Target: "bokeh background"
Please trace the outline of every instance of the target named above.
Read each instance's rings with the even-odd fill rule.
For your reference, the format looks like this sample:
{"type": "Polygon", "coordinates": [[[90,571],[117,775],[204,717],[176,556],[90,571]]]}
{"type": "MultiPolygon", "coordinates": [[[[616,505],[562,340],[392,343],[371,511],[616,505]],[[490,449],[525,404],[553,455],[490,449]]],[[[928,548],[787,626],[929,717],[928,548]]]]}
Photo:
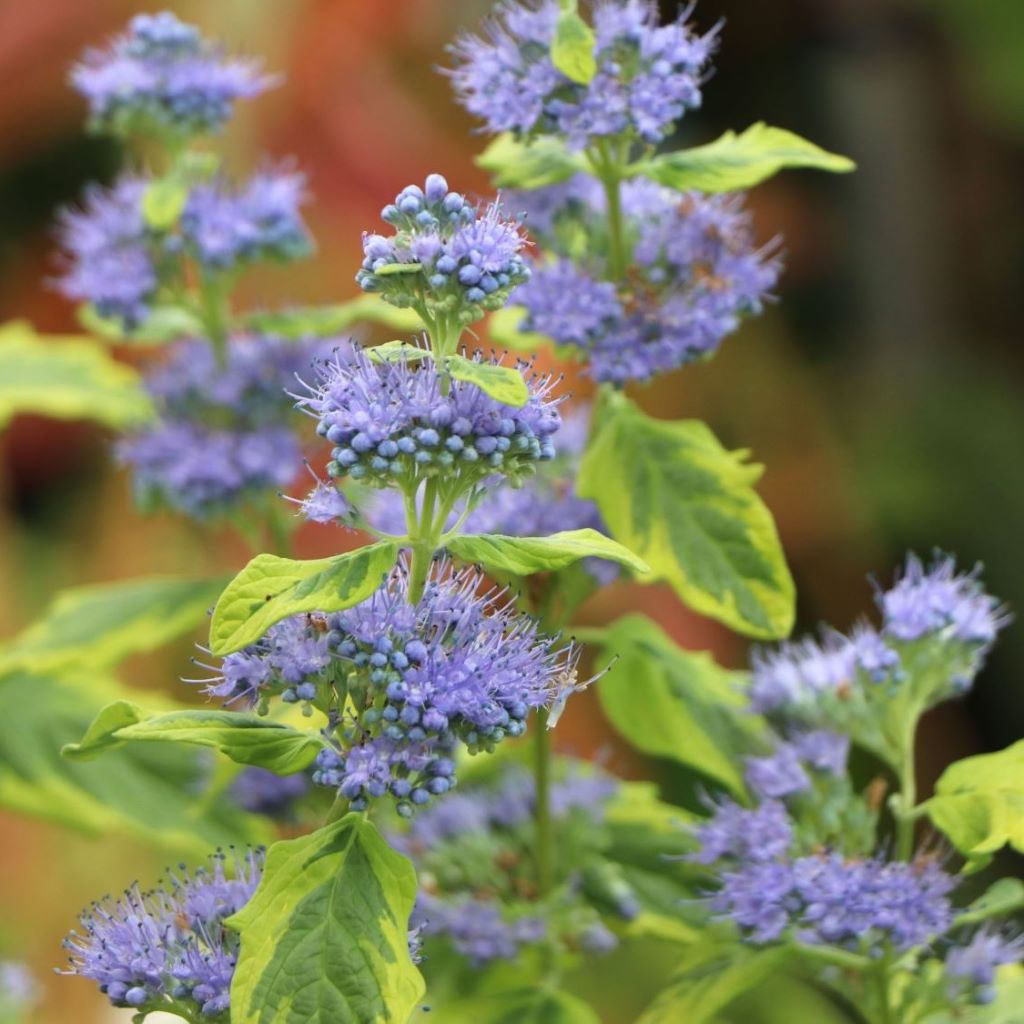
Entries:
{"type": "MultiPolygon", "coordinates": [[[[792,172],[760,187],[752,199],[760,236],[784,236],[787,268],[776,305],[725,345],[715,361],[663,379],[639,396],[659,416],[704,416],[729,445],[749,447],[768,468],[761,491],[775,512],[798,585],[803,627],[825,620],[842,627],[871,608],[870,572],[885,578],[907,548],[955,550],[964,563],[984,561],[990,588],[1016,610],[1024,609],[1024,358],[1020,322],[1024,261],[1024,3],[1008,0],[702,0],[694,18],[705,29],[723,16],[728,23],[703,111],[686,119],[684,142],[700,142],[763,118],[857,159],[860,172],[843,179],[792,172]]],[[[436,71],[456,30],[476,23],[490,5],[479,0],[219,0],[165,5],[287,76],[281,88],[242,109],[226,140],[232,165],[243,171],[263,155],[293,158],[308,174],[313,200],[307,212],[320,249],[315,260],[247,279],[245,299],[253,304],[333,302],[354,295],[360,233],[398,188],[437,169],[460,191],[488,191],[472,156],[484,144],[436,71]]],[[[204,536],[169,516],[139,517],[101,429],[25,416],[0,438],[0,637],[15,633],[64,585],[154,573],[231,571],[251,554],[233,535],[204,536]]],[[[100,44],[134,13],[158,7],[124,0],[0,0],[0,320],[28,316],[42,331],[73,331],[73,311],[46,286],[55,271],[54,215],[93,179],[111,179],[125,158],[115,143],[83,134],[83,106],[66,86],[66,69],[86,46],[100,44]]],[[[0,812],[0,955],[29,959],[47,988],[39,1023],[123,1021],[83,981],[51,979],[61,937],[90,898],[159,871],[156,855],[122,841],[92,841],[0,812]]],[[[1024,622],[1006,632],[972,696],[928,719],[919,757],[926,783],[952,758],[1005,745],[1024,733],[1024,622]]],[[[726,664],[742,665],[746,645],[715,625],[691,616],[662,590],[626,586],[587,608],[594,622],[637,607],[652,613],[686,646],[711,647],[726,664]]],[[[190,650],[187,644],[131,663],[128,676],[137,686],[178,692],[190,650]]],[[[612,741],[593,701],[568,712],[558,740],[570,752],[590,754],[612,741]]],[[[612,745],[611,766],[629,775],[660,772],[669,789],[683,784],[659,766],[642,765],[612,745]]],[[[313,526],[299,537],[302,556],[328,553],[333,538],[313,526]]],[[[629,1019],[629,998],[609,994],[610,1019],[629,1019]]]]}

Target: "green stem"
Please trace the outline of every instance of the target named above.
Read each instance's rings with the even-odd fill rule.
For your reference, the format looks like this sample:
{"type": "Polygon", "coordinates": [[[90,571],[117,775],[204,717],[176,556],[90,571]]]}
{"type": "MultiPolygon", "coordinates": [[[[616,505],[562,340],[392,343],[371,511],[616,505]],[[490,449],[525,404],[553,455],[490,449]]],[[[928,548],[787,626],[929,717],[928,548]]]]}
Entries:
{"type": "Polygon", "coordinates": [[[285,557],[292,557],[293,553],[292,538],[292,533],[288,523],[285,518],[282,510],[276,504],[272,504],[267,510],[267,530],[271,543],[272,553],[285,557]]]}
{"type": "Polygon", "coordinates": [[[419,524],[414,522],[409,525],[409,536],[413,538],[408,597],[410,603],[416,605],[422,597],[426,580],[437,544],[437,536],[434,525],[434,510],[437,494],[437,479],[433,477],[426,482],[419,524]]]}
{"type": "Polygon", "coordinates": [[[200,311],[206,330],[214,349],[219,365],[223,368],[227,362],[228,326],[230,315],[229,303],[221,282],[216,279],[200,275],[200,311]]]}
{"type": "Polygon", "coordinates": [[[897,852],[900,859],[906,861],[912,859],[914,851],[916,788],[916,767],[915,748],[916,716],[903,745],[903,756],[899,780],[900,784],[899,807],[897,814],[897,852]]]}
{"type": "Polygon", "coordinates": [[[601,182],[606,196],[609,238],[608,275],[609,279],[616,282],[624,280],[627,264],[621,196],[621,182],[626,159],[626,147],[621,147],[619,153],[613,153],[607,141],[602,141],[595,150],[590,152],[590,162],[595,174],[601,182]]]}
{"type": "Polygon", "coordinates": [[[879,1004],[879,1015],[878,1020],[879,1024],[897,1024],[897,1019],[894,1015],[890,1000],[890,989],[889,960],[888,956],[884,956],[878,964],[876,969],[873,973],[876,983],[876,988],[879,1004]]]}
{"type": "Polygon", "coordinates": [[[542,708],[537,711],[535,726],[536,730],[535,747],[535,810],[536,844],[535,851],[538,891],[542,898],[551,891],[553,871],[553,835],[551,825],[550,791],[551,785],[551,744],[547,710],[542,708]]]}

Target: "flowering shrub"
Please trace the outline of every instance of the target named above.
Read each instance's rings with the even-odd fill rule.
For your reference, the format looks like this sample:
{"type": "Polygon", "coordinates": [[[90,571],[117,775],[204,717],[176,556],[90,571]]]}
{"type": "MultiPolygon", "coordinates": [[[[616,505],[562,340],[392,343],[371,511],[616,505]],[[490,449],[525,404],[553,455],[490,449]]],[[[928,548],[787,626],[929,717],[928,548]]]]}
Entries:
{"type": "MultiPolygon", "coordinates": [[[[975,572],[911,556],[892,586],[876,593],[880,622],[755,650],[746,674],[679,647],[639,614],[565,638],[584,599],[621,579],[664,582],[689,607],[759,641],[784,641],[794,625],[794,588],[770,513],[753,488],[760,471],[700,422],[652,419],[624,388],[713,355],[773,294],[782,272],[777,243],[759,244],[741,193],[787,167],[850,172],[852,162],[763,123],[692,149],[657,150],[700,99],[721,32],[697,33],[684,15],[665,25],[643,0],[505,0],[480,34],[464,33],[450,48],[455,95],[495,138],[479,159],[505,193],[476,203],[436,173],[403,189],[380,213],[389,230],[364,235],[359,298],[333,307],[252,313],[236,308],[233,285],[252,263],[309,256],[301,174],[266,168],[241,187],[228,181],[215,150],[196,144],[274,81],[250,62],[233,60],[170,13],[138,16],[108,50],[91,52],[71,75],[97,130],[146,141],[164,170],[125,177],[64,216],[62,293],[81,303],[81,321],[102,338],[153,346],[141,381],[88,349],[94,415],[122,430],[117,457],[132,471],[140,504],[236,525],[260,552],[230,581],[136,581],[70,593],[4,654],[11,672],[114,662],[187,630],[216,598],[195,684],[209,703],[148,712],[120,693],[87,723],[80,690],[36,687],[80,730],[64,761],[89,760],[64,785],[115,766],[86,806],[155,840],[241,843],[197,870],[174,869],[157,888],[98,901],[67,940],[71,973],[90,979],[115,1007],[227,1024],[406,1021],[423,1005],[454,1021],[599,1022],[601,1011],[570,987],[573,970],[640,940],[666,942],[678,967],[639,1017],[640,1024],[731,1019],[730,1004],[777,971],[873,1024],[1011,1021],[1020,1001],[1021,942],[1006,919],[1024,904],[1024,885],[1006,878],[972,900],[970,873],[1021,840],[1021,745],[949,765],[929,799],[918,800],[914,743],[923,713],[968,691],[1008,616],[975,572]],[[571,696],[590,684],[625,741],[696,771],[704,784],[696,811],[662,801],[653,788],[552,753],[550,733],[571,696]],[[570,408],[559,377],[535,372],[527,354],[544,345],[580,363],[598,387],[592,408],[570,408]],[[339,554],[309,562],[290,557],[290,532],[301,519],[338,527],[339,554]],[[343,334],[356,321],[384,323],[408,337],[365,348],[343,334]],[[162,795],[124,815],[115,776],[162,795]],[[490,358],[467,349],[471,327],[525,358],[490,358]],[[314,487],[285,513],[308,444],[314,487]],[[192,756],[196,747],[217,751],[216,775],[192,756]],[[179,759],[139,773],[151,749],[179,759]]],[[[0,999],[30,1001],[14,967],[1,965],[0,999]]]]}

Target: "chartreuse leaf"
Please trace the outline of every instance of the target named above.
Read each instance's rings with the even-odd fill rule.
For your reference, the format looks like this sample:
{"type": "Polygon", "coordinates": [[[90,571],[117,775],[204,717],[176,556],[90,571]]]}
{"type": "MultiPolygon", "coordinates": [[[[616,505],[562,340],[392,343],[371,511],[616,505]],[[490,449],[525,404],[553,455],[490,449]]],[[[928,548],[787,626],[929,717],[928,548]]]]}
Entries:
{"type": "Polygon", "coordinates": [[[589,84],[597,73],[597,65],[594,53],[596,42],[593,30],[575,11],[565,10],[559,16],[551,46],[551,57],[553,65],[573,82],[584,85],[589,84]]]}
{"type": "Polygon", "coordinates": [[[971,869],[983,867],[995,852],[1007,844],[1019,852],[1024,852],[1024,740],[1001,751],[967,758],[950,765],[936,783],[934,796],[921,805],[936,827],[944,832],[956,849],[967,857],[971,869]]]}
{"type": "Polygon", "coordinates": [[[510,133],[504,133],[495,137],[475,161],[478,166],[491,173],[494,184],[502,188],[534,189],[564,181],[581,171],[588,171],[586,157],[569,151],[563,143],[553,136],[543,136],[527,141],[520,141],[510,133]]]}
{"type": "Polygon", "coordinates": [[[843,174],[855,170],[856,164],[846,157],[831,153],[791,132],[758,122],[739,134],[729,131],[711,144],[665,153],[631,166],[630,173],[647,177],[659,183],[682,191],[693,190],[715,193],[751,188],[786,168],[807,168],[843,174]]]}
{"type": "Polygon", "coordinates": [[[111,667],[131,654],[155,649],[196,627],[205,620],[225,581],[182,577],[156,577],[81,586],[60,592],[42,616],[0,650],[0,672],[14,667],[43,670],[85,663],[96,669],[111,667]]]}
{"type": "Polygon", "coordinates": [[[370,596],[382,584],[384,576],[395,564],[397,549],[393,543],[381,542],[328,559],[299,561],[268,554],[259,554],[229,583],[218,601],[211,620],[210,641],[211,651],[216,655],[226,655],[255,642],[275,623],[291,615],[316,611],[327,612],[338,611],[356,604],[370,596]]]}
{"type": "Polygon", "coordinates": [[[612,535],[652,566],[652,579],[665,579],[688,605],[744,634],[760,638],[778,638],[790,633],[795,613],[795,590],[771,515],[753,487],[762,469],[745,461],[747,453],[727,451],[704,423],[694,420],[669,422],[651,419],[626,397],[616,394],[602,404],[595,419],[599,429],[582,459],[577,485],[578,495],[595,500],[612,535]]]}
{"type": "Polygon", "coordinates": [[[86,674],[11,672],[0,676],[0,807],[100,836],[112,833],[129,836],[183,855],[204,856],[213,848],[227,844],[264,841],[267,835],[264,825],[223,799],[196,800],[208,782],[209,765],[196,751],[166,743],[141,745],[114,751],[95,764],[79,764],[60,757],[60,747],[81,737],[103,703],[123,700],[128,691],[117,682],[91,670],[86,674]]]}
{"type": "Polygon", "coordinates": [[[189,185],[180,175],[172,174],[166,177],[152,181],[146,188],[142,197],[141,209],[144,221],[148,227],[156,231],[166,231],[175,226],[184,209],[189,197],[189,185]]]}
{"type": "Polygon", "coordinates": [[[411,331],[422,330],[424,326],[418,315],[412,310],[392,306],[376,295],[365,294],[347,302],[329,306],[302,307],[275,312],[251,314],[245,318],[245,323],[251,330],[287,339],[300,339],[312,337],[329,337],[361,322],[379,323],[394,329],[411,331]]]}
{"type": "Polygon", "coordinates": [[[497,401],[509,406],[516,407],[523,407],[529,398],[529,390],[521,372],[515,368],[480,362],[458,355],[450,355],[445,361],[445,366],[449,374],[455,379],[473,384],[497,401]]]}
{"type": "Polygon", "coordinates": [[[91,304],[86,303],[79,306],[76,312],[77,319],[83,328],[90,333],[106,340],[115,342],[128,341],[134,344],[149,345],[158,345],[180,338],[201,335],[204,330],[204,325],[200,317],[191,310],[179,305],[154,305],[140,325],[128,331],[118,318],[101,316],[91,304]]]}
{"type": "Polygon", "coordinates": [[[1021,1009],[1024,1004],[1024,970],[1017,964],[1003,966],[997,971],[994,989],[994,997],[990,1003],[984,1005],[948,1007],[919,1019],[921,1024],[1021,1024],[1021,1009]]]}
{"type": "Polygon", "coordinates": [[[704,941],[687,948],[681,964],[669,984],[637,1020],[636,1024],[701,1024],[711,1021],[733,1001],[765,980],[780,969],[789,953],[784,949],[753,949],[737,944],[722,946],[704,941]]]}
{"type": "Polygon", "coordinates": [[[957,926],[964,926],[978,924],[991,918],[1011,914],[1024,907],[1024,882],[1017,878],[1005,877],[997,880],[980,896],[955,918],[957,926]]]}
{"type": "Polygon", "coordinates": [[[153,714],[128,701],[118,701],[102,710],[79,742],[65,745],[62,751],[65,757],[77,760],[87,760],[131,742],[174,742],[214,748],[238,763],[261,767],[281,775],[291,774],[307,768],[325,744],[315,734],[255,715],[215,709],[190,709],[153,714]]]}
{"type": "Polygon", "coordinates": [[[707,774],[736,794],[744,793],[741,769],[742,756],[754,750],[760,721],[750,714],[742,693],[742,674],[721,669],[706,652],[689,652],[677,646],[655,623],[643,615],[630,615],[616,621],[604,634],[603,643],[606,658],[617,658],[597,685],[601,706],[612,725],[639,750],[651,755],[668,758],[707,774]]]}
{"type": "Polygon", "coordinates": [[[0,328],[0,428],[4,428],[16,414],[29,413],[67,420],[88,419],[116,429],[139,425],[153,415],[152,405],[135,371],[113,359],[102,346],[86,339],[73,336],[47,337],[37,334],[27,321],[11,321],[0,328]]]}
{"type": "Polygon", "coordinates": [[[241,952],[231,988],[232,1024],[406,1024],[420,1000],[426,986],[408,954],[407,927],[417,888],[413,866],[386,843],[369,820],[355,813],[310,835],[272,845],[258,890],[246,906],[226,922],[241,933],[241,952]]]}
{"type": "Polygon", "coordinates": [[[538,986],[473,997],[446,1007],[444,1011],[444,1024],[599,1024],[600,1020],[594,1010],[576,996],[544,986],[538,986]]]}
{"type": "Polygon", "coordinates": [[[555,343],[546,336],[538,333],[521,331],[519,327],[528,312],[523,307],[507,306],[494,312],[490,317],[487,323],[488,334],[492,342],[515,351],[531,352],[545,346],[550,346],[555,343]]]}
{"type": "Polygon", "coordinates": [[[447,545],[449,551],[465,561],[517,576],[528,576],[540,572],[560,570],[583,558],[596,557],[615,562],[641,574],[649,571],[647,564],[622,545],[591,528],[562,532],[543,537],[513,537],[490,534],[466,534],[455,537],[447,545]]]}
{"type": "Polygon", "coordinates": [[[430,352],[426,349],[410,343],[399,340],[393,340],[368,349],[367,353],[370,359],[377,362],[414,362],[430,358],[430,352]]]}

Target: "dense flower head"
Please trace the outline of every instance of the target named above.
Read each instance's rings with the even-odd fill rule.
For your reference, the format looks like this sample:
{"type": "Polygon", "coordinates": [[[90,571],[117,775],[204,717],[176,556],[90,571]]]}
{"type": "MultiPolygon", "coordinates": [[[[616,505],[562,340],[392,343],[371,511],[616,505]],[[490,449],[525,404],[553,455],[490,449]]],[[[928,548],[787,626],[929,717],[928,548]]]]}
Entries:
{"type": "MultiPolygon", "coordinates": [[[[491,781],[460,790],[415,816],[405,832],[390,835],[390,843],[414,861],[422,885],[412,919],[426,939],[443,938],[475,964],[516,957],[524,947],[543,941],[555,941],[593,953],[608,952],[618,941],[586,899],[592,895],[585,880],[565,879],[557,883],[568,887],[556,900],[558,911],[539,905],[532,852],[536,795],[534,779],[518,766],[491,781]]],[[[570,765],[551,782],[550,803],[553,826],[582,860],[599,848],[600,829],[608,806],[620,791],[618,781],[601,772],[570,765]]],[[[613,916],[626,920],[637,913],[636,897],[624,882],[613,916]]]]}
{"type": "Polygon", "coordinates": [[[979,568],[968,574],[957,574],[954,558],[937,556],[929,568],[915,555],[909,555],[905,569],[891,588],[878,594],[878,602],[882,613],[884,632],[900,641],[914,641],[931,634],[947,634],[959,642],[988,648],[1006,620],[997,599],[986,593],[978,578],[979,568]]]}
{"type": "Polygon", "coordinates": [[[934,862],[888,862],[881,858],[848,859],[837,853],[817,853],[792,859],[757,860],[722,869],[717,881],[720,887],[709,900],[713,913],[733,921],[750,941],[758,944],[776,941],[788,934],[805,943],[836,946],[871,952],[887,946],[899,952],[925,945],[951,928],[954,917],[949,897],[955,879],[934,862]]]}
{"type": "Polygon", "coordinates": [[[838,775],[845,773],[849,744],[849,737],[823,730],[800,734],[789,741],[780,743],[770,755],[746,758],[745,780],[753,793],[761,799],[777,800],[810,790],[812,786],[811,773],[816,772],[838,775]]]}
{"type": "Polygon", "coordinates": [[[518,614],[500,591],[481,592],[482,576],[474,570],[455,570],[445,561],[434,562],[420,601],[409,603],[409,567],[403,560],[369,599],[344,611],[328,615],[296,616],[275,624],[259,642],[225,658],[215,678],[206,681],[206,692],[227,702],[265,708],[271,696],[320,707],[336,706],[336,694],[343,691],[358,712],[356,719],[343,718],[339,707],[333,720],[333,745],[319,756],[314,781],[338,790],[356,809],[390,793],[404,815],[455,785],[452,751],[460,739],[472,752],[492,748],[506,737],[522,735],[529,711],[562,702],[576,687],[577,650],[539,632],[534,621],[518,614]]]}
{"type": "Polygon", "coordinates": [[[230,985],[239,950],[239,934],[225,927],[224,920],[242,908],[254,894],[262,873],[263,853],[254,851],[232,859],[232,872],[224,870],[228,858],[218,853],[207,865],[190,874],[184,871],[170,874],[160,886],[145,893],[135,884],[117,900],[105,899],[92,905],[81,917],[82,933],[72,932],[64,944],[71,954],[69,973],[93,979],[114,1005],[150,1012],[178,1003],[195,1013],[218,1020],[226,1020],[230,1002],[230,985]]]}
{"type": "Polygon", "coordinates": [[[292,261],[309,253],[312,243],[299,211],[306,189],[303,175],[285,170],[264,170],[236,190],[220,179],[195,186],[190,192],[178,224],[158,231],[146,223],[141,209],[148,182],[143,179],[127,175],[109,187],[91,187],[80,210],[63,211],[60,234],[67,258],[67,269],[56,285],[67,298],[92,304],[100,315],[120,321],[130,331],[145,323],[165,277],[176,270],[182,254],[196,260],[205,276],[226,272],[262,260],[292,261]]]}
{"type": "Polygon", "coordinates": [[[510,131],[522,134],[557,134],[565,136],[572,148],[581,148],[615,136],[653,144],[663,140],[682,116],[701,104],[701,85],[716,44],[717,29],[699,37],[685,24],[688,10],[672,23],[659,26],[657,6],[644,0],[596,0],[590,5],[595,41],[596,76],[586,85],[574,82],[555,67],[550,53],[560,13],[559,0],[540,0],[536,3],[505,2],[486,26],[483,36],[463,35],[452,48],[456,66],[449,72],[460,102],[493,133],[510,131]]]}
{"type": "Polygon", "coordinates": [[[946,972],[950,981],[951,995],[958,996],[966,991],[974,1003],[985,1004],[992,1002],[996,995],[996,974],[999,968],[1006,965],[1019,963],[1024,957],[1024,936],[1011,936],[989,927],[977,930],[966,942],[961,941],[951,947],[945,957],[946,972]]]}
{"type": "Polygon", "coordinates": [[[511,289],[527,280],[530,274],[522,253],[527,242],[518,222],[505,216],[500,200],[478,207],[461,194],[449,190],[446,180],[439,174],[430,174],[423,187],[408,185],[381,212],[382,219],[396,229],[394,235],[363,234],[364,261],[355,279],[365,291],[378,292],[392,305],[417,308],[432,321],[451,320],[463,326],[481,318],[486,311],[503,307],[511,289]]]}
{"type": "Polygon", "coordinates": [[[144,507],[162,504],[201,520],[229,513],[239,502],[277,492],[293,480],[301,461],[301,444],[292,424],[292,402],[285,392],[299,371],[307,368],[329,343],[284,341],[260,336],[235,336],[228,341],[224,360],[219,361],[210,342],[200,339],[177,343],[168,358],[148,372],[145,384],[157,407],[159,418],[140,432],[122,439],[117,448],[119,459],[133,470],[136,493],[144,507]]]}
{"type": "Polygon", "coordinates": [[[918,685],[918,676],[930,675],[929,691],[921,696],[930,705],[964,692],[972,683],[995,636],[1008,619],[995,598],[985,592],[976,572],[958,575],[952,558],[939,557],[929,569],[912,554],[893,586],[876,594],[882,620],[880,629],[861,622],[848,636],[827,629],[819,639],[809,638],[753,653],[750,698],[755,711],[813,723],[830,721],[851,726],[854,715],[876,701],[887,699],[898,686],[918,685]]]}
{"type": "Polygon", "coordinates": [[[472,383],[446,379],[433,360],[378,361],[359,351],[352,354],[342,353],[318,365],[318,380],[299,404],[318,421],[317,432],[335,446],[327,473],[335,479],[346,477],[382,486],[396,483],[406,488],[432,476],[459,477],[465,491],[489,476],[499,475],[515,479],[532,470],[534,463],[555,457],[552,436],[562,423],[557,409],[561,399],[551,397],[555,379],[530,375],[527,380],[530,395],[524,406],[518,408],[501,404],[472,383]]]}
{"type": "Polygon", "coordinates": [[[695,863],[710,864],[725,858],[751,862],[774,860],[788,851],[793,841],[793,828],[784,804],[776,800],[767,799],[753,808],[746,808],[728,799],[715,807],[714,814],[693,829],[699,849],[691,856],[695,863]]]}
{"type": "Polygon", "coordinates": [[[758,313],[779,277],[780,265],[769,249],[757,249],[741,196],[682,195],[640,179],[623,187],[623,206],[635,263],[625,282],[601,280],[602,267],[572,250],[579,242],[566,245],[560,235],[567,222],[578,221],[591,239],[587,254],[606,251],[597,214],[606,202],[583,175],[559,190],[564,210],[541,209],[539,230],[548,230],[556,258],[535,268],[530,281],[516,290],[511,299],[528,312],[521,328],[548,335],[559,344],[575,347],[589,360],[590,372],[599,380],[622,384],[630,380],[642,380],[711,355],[748,314],[758,313]]]}
{"type": "Polygon", "coordinates": [[[157,14],[140,14],[131,20],[126,33],[116,38],[106,51],[90,50],[70,74],[73,87],[88,101],[92,127],[125,136],[137,133],[170,137],[205,133],[219,129],[231,117],[236,100],[255,97],[272,85],[274,80],[260,73],[257,62],[225,58],[218,48],[202,37],[196,28],[180,21],[173,13],[165,11],[157,14]]]}
{"type": "Polygon", "coordinates": [[[118,319],[130,330],[145,321],[159,282],[151,251],[153,241],[144,221],[141,206],[146,183],[139,178],[125,177],[109,189],[93,186],[86,194],[84,207],[81,211],[65,210],[61,219],[62,242],[70,258],[66,273],[57,283],[62,293],[72,300],[91,302],[101,316],[118,319]]]}
{"type": "Polygon", "coordinates": [[[255,175],[237,192],[221,181],[199,185],[191,191],[181,217],[181,231],[186,250],[206,269],[223,270],[262,260],[292,261],[307,256],[311,250],[311,240],[299,211],[305,197],[305,177],[300,173],[288,171],[264,171],[255,175]]]}

